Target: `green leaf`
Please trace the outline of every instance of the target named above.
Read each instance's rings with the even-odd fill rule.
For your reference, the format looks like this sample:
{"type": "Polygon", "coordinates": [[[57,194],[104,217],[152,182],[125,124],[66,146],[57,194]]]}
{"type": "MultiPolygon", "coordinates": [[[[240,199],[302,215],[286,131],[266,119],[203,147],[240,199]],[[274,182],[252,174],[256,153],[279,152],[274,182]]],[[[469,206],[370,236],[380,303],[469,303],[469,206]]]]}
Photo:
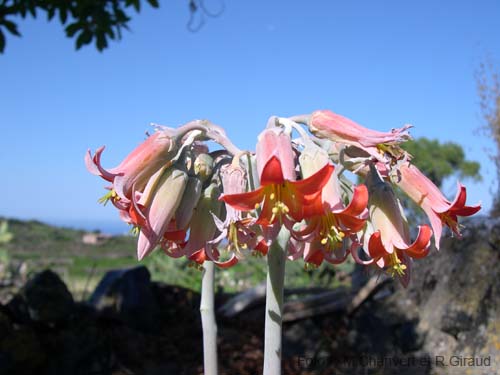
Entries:
{"type": "Polygon", "coordinates": [[[97,49],[101,52],[103,50],[108,47],[108,45],[105,34],[103,33],[98,33],[96,37],[96,45],[97,49]]]}
{"type": "Polygon", "coordinates": [[[112,28],[108,26],[105,31],[111,39],[115,39],[115,34],[112,28]]]}
{"type": "Polygon", "coordinates": [[[75,33],[82,28],[82,27],[81,23],[77,22],[76,22],[69,25],[65,28],[66,34],[69,38],[70,37],[74,36],[75,33]]]}
{"type": "Polygon", "coordinates": [[[140,0],[132,0],[128,2],[130,3],[129,4],[131,3],[134,7],[134,8],[139,14],[140,10],[140,0]]]}
{"type": "Polygon", "coordinates": [[[0,53],[3,53],[4,52],[5,44],[5,37],[2,30],[0,28],[0,53]]]}
{"type": "Polygon", "coordinates": [[[79,35],[76,41],[76,49],[78,50],[84,45],[88,44],[92,41],[93,35],[91,31],[89,30],[83,30],[79,35]]]}
{"type": "Polygon", "coordinates": [[[68,10],[69,9],[65,8],[61,7],[60,9],[59,7],[59,14],[60,22],[63,24],[65,24],[67,20],[68,10]]]}
{"type": "Polygon", "coordinates": [[[30,4],[29,3],[28,9],[33,18],[36,18],[36,6],[34,2],[30,4]]]}
{"type": "Polygon", "coordinates": [[[55,8],[53,7],[49,9],[48,9],[47,13],[47,17],[49,21],[54,17],[55,13],[55,8]]]}
{"type": "Polygon", "coordinates": [[[3,20],[2,22],[3,24],[11,34],[18,36],[21,36],[17,28],[17,26],[14,22],[7,20],[3,20]]]}
{"type": "Polygon", "coordinates": [[[148,0],[148,2],[152,7],[157,8],[159,7],[159,2],[156,0],[148,0]]]}

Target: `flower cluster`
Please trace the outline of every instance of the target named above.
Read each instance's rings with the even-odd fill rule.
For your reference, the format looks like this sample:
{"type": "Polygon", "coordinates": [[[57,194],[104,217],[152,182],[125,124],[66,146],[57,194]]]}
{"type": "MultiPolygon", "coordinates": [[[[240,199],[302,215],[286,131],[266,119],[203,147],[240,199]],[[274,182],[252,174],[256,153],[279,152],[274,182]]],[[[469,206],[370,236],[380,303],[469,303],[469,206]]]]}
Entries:
{"type": "Polygon", "coordinates": [[[386,132],[371,130],[333,112],[322,110],[307,116],[298,116],[287,119],[272,117],[264,131],[259,135],[255,153],[241,151],[232,144],[222,129],[206,121],[195,121],[175,129],[159,127],[116,168],[106,170],[101,165],[102,146],[93,156],[89,150],[85,159],[88,170],[108,181],[110,185],[103,201],[111,201],[119,211],[122,219],[133,226],[138,235],[138,258],[142,259],[158,246],[170,257],[185,257],[200,264],[209,259],[222,267],[232,266],[250,253],[265,255],[283,225],[291,233],[287,256],[292,260],[302,258],[308,265],[317,266],[325,261],[334,264],[344,262],[350,254],[357,263],[377,267],[398,278],[406,286],[410,279],[412,259],[425,257],[429,252],[432,236],[437,249],[445,225],[460,237],[458,217],[472,215],[480,210],[480,205],[466,206],[466,188],[459,183],[456,199],[448,201],[439,190],[411,161],[411,157],[398,145],[409,139],[409,125],[386,132]],[[403,209],[394,190],[395,185],[408,196],[428,215],[430,225],[420,224],[418,234],[413,238],[403,209]],[[349,171],[361,177],[366,183],[355,185],[346,178],[343,171],[349,171]],[[206,141],[216,141],[223,149],[210,151],[206,141]]]}

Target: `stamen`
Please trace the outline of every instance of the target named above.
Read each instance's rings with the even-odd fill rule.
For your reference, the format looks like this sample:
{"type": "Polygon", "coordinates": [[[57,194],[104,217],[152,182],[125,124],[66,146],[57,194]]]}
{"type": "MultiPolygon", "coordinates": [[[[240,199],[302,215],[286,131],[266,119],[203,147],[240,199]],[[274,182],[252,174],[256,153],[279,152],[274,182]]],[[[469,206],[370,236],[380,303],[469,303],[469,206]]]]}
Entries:
{"type": "Polygon", "coordinates": [[[391,262],[389,270],[388,268],[388,273],[389,273],[391,277],[400,276],[400,277],[404,275],[407,268],[407,266],[401,262],[395,251],[390,255],[390,260],[391,262]]]}

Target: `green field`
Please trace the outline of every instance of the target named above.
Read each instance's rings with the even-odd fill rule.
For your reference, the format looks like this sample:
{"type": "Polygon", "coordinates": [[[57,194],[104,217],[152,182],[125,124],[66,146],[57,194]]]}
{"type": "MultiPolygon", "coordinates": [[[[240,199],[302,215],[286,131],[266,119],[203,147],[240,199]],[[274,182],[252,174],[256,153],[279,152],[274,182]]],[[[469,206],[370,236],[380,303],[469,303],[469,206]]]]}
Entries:
{"type": "MultiPolygon", "coordinates": [[[[184,259],[174,259],[167,256],[160,250],[154,252],[142,262],[136,260],[136,238],[132,236],[111,236],[94,245],[83,243],[82,239],[86,231],[51,226],[37,221],[8,220],[8,230],[13,234],[10,242],[2,245],[4,254],[0,262],[9,263],[9,269],[14,273],[22,267],[27,276],[46,268],[50,268],[59,274],[66,283],[77,299],[87,298],[107,270],[135,266],[142,263],[147,266],[154,280],[198,290],[201,283],[201,273],[198,267],[184,259]]],[[[216,282],[218,290],[228,292],[240,291],[264,281],[266,276],[265,257],[251,257],[228,269],[219,269],[216,274],[216,282]]],[[[342,282],[335,275],[347,274],[354,267],[351,261],[335,267],[335,273],[332,266],[323,265],[317,269],[305,271],[303,261],[287,262],[286,283],[287,287],[299,287],[316,286],[333,287],[342,282]]]]}

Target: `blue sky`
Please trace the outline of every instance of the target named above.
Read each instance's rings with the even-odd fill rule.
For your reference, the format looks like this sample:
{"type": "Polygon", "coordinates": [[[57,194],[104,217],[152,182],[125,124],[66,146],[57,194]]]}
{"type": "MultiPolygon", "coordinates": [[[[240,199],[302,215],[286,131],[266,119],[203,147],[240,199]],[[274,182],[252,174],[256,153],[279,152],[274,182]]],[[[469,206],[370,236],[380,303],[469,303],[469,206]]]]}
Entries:
{"type": "MultiPolygon", "coordinates": [[[[481,161],[484,182],[476,184],[466,181],[470,205],[482,201],[486,211],[490,206],[495,171],[484,150],[492,145],[487,138],[477,136],[474,131],[481,123],[474,73],[487,56],[500,63],[500,4],[497,0],[461,1],[331,1],[225,1],[225,11],[219,18],[209,19],[199,32],[191,33],[185,28],[189,17],[186,1],[163,1],[158,11],[144,5],[142,13],[133,16],[130,33],[125,31],[123,40],[102,53],[89,46],[75,52],[73,40],[67,39],[58,23],[47,23],[43,17],[18,22],[23,38],[8,38],[6,53],[0,58],[0,165],[2,172],[0,216],[37,219],[60,224],[107,228],[119,221],[114,209],[97,205],[96,199],[103,194],[103,181],[86,172],[83,161],[84,151],[106,145],[102,163],[112,168],[141,141],[151,122],[176,126],[195,118],[207,118],[224,127],[241,148],[253,149],[256,137],[270,115],[286,116],[311,112],[316,109],[330,109],[373,129],[384,130],[413,123],[412,135],[457,142],[463,146],[469,159],[481,161]]],[[[455,194],[453,181],[444,190],[451,198],[455,194]]],[[[216,10],[220,2],[206,0],[207,5],[216,10]]]]}

